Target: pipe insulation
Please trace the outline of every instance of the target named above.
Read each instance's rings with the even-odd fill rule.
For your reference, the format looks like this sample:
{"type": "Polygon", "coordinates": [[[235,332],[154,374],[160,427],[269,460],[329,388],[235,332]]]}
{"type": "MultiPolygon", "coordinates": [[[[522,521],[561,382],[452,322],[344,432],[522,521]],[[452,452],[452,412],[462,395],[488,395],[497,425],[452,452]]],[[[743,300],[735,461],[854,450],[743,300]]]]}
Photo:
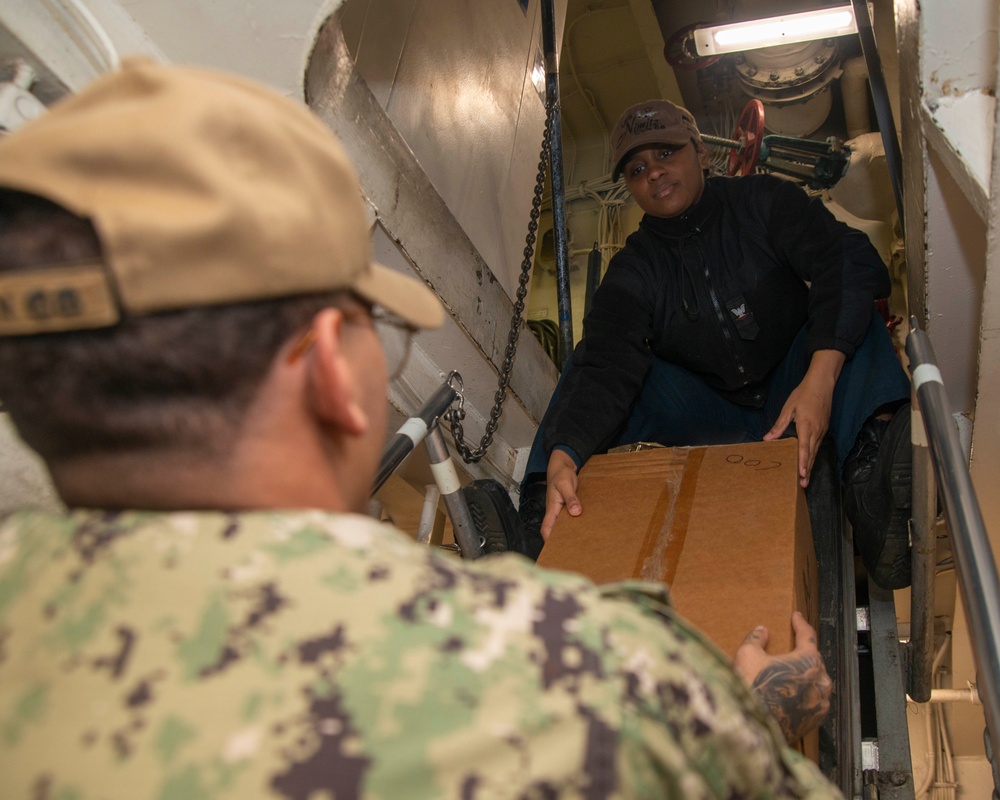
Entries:
{"type": "Polygon", "coordinates": [[[887,224],[891,227],[896,209],[884,148],[880,134],[868,133],[849,140],[850,160],[844,176],[829,191],[830,197],[856,217],[866,220],[876,220],[887,224]]]}
{"type": "Polygon", "coordinates": [[[861,135],[871,132],[871,124],[869,108],[868,79],[868,72],[865,60],[861,55],[847,60],[842,65],[843,73],[840,79],[848,140],[852,140],[861,135]]]}
{"type": "MultiPolygon", "coordinates": [[[[982,701],[979,695],[977,686],[971,683],[966,689],[933,689],[927,702],[932,704],[953,703],[968,703],[981,705],[982,701]]],[[[908,694],[907,699],[907,703],[917,703],[908,694]]]]}

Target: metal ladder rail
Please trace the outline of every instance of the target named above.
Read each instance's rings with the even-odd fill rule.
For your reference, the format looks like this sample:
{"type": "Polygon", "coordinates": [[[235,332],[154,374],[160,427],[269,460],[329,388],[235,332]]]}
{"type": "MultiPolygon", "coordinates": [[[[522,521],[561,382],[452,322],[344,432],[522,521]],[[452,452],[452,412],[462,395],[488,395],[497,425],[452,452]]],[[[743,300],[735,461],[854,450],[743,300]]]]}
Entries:
{"type": "MultiPolygon", "coordinates": [[[[991,744],[1000,741],[1000,670],[1000,581],[966,459],[960,443],[929,337],[919,327],[915,316],[911,318],[906,350],[927,436],[932,464],[953,546],[958,583],[969,619],[971,641],[986,722],[987,752],[991,750],[991,744]]],[[[911,639],[910,668],[919,672],[931,662],[927,650],[933,648],[933,635],[921,634],[920,641],[911,639]]],[[[995,760],[992,765],[994,780],[994,797],[1000,796],[1000,774],[995,760]]],[[[926,552],[919,554],[929,563],[922,566],[923,570],[933,570],[933,549],[930,559],[926,552]]],[[[917,598],[914,591],[913,608],[925,604],[927,598],[917,598]]],[[[919,547],[928,547],[926,542],[914,542],[914,556],[919,547]]],[[[930,686],[930,675],[916,677],[930,686]]],[[[927,577],[914,573],[914,583],[927,577]]],[[[924,618],[930,613],[924,607],[921,612],[924,618]]]]}
{"type": "Polygon", "coordinates": [[[818,451],[810,483],[805,492],[816,550],[819,600],[818,627],[819,647],[834,685],[830,713],[822,724],[819,737],[819,765],[824,774],[849,798],[860,798],[862,789],[862,753],[857,645],[853,545],[844,519],[836,457],[832,440],[828,437],[818,451]]]}
{"type": "Polygon", "coordinates": [[[806,495],[815,540],[819,583],[819,645],[834,685],[830,712],[820,730],[819,767],[849,800],[913,800],[914,792],[906,717],[904,654],[899,642],[892,591],[882,590],[862,577],[856,582],[852,532],[843,513],[839,478],[832,442],[828,439],[820,449],[806,495]],[[863,589],[861,605],[857,605],[857,589],[863,589]]]}
{"type": "MultiPolygon", "coordinates": [[[[873,689],[871,700],[874,710],[876,733],[875,739],[862,739],[863,799],[876,798],[880,800],[912,800],[915,795],[906,713],[905,670],[905,649],[900,645],[897,627],[893,591],[880,588],[869,578],[867,582],[867,637],[870,649],[873,689]]],[[[859,637],[863,629],[859,623],[859,637]]]]}

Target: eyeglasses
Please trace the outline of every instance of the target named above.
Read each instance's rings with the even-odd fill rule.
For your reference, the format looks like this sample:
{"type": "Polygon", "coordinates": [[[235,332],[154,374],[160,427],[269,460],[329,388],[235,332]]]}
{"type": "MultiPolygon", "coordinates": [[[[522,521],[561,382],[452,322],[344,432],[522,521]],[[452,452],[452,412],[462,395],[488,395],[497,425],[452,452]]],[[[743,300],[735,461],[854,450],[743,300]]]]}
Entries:
{"type": "Polygon", "coordinates": [[[373,306],[370,313],[376,333],[381,343],[386,362],[389,381],[397,378],[402,371],[408,357],[415,329],[408,323],[379,306],[373,306]]]}
{"type": "MultiPolygon", "coordinates": [[[[379,306],[373,306],[364,311],[351,309],[342,311],[346,319],[351,320],[360,318],[370,319],[383,350],[389,380],[393,380],[400,374],[408,356],[413,335],[417,330],[408,323],[379,306]]],[[[287,356],[287,361],[290,365],[300,359],[309,349],[315,341],[315,330],[311,327],[294,346],[287,356]]]]}

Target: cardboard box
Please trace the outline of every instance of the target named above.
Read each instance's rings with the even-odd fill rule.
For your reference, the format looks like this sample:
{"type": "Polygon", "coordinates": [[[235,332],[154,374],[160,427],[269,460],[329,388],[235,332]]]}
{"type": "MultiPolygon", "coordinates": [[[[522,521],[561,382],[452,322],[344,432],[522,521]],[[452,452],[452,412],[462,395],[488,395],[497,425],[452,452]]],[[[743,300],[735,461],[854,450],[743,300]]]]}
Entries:
{"type": "MultiPolygon", "coordinates": [[[[562,512],[538,560],[539,566],[578,572],[599,583],[635,578],[668,583],[673,606],[731,658],[752,627],[763,624],[769,628],[768,653],[782,654],[795,648],[790,616],[798,609],[818,629],[818,588],[814,544],[804,493],[797,481],[797,439],[782,439],[774,442],[687,448],[660,448],[592,457],[580,472],[578,493],[584,513],[576,519],[562,512]]],[[[797,749],[818,764],[819,748],[818,730],[796,744],[797,749]]]]}
{"type": "Polygon", "coordinates": [[[769,653],[789,652],[795,646],[790,621],[792,612],[799,609],[816,627],[818,607],[815,552],[805,498],[797,478],[797,440],[783,439],[774,442],[687,448],[661,448],[592,457],[581,470],[578,494],[584,510],[578,518],[562,513],[537,562],[540,566],[578,572],[599,583],[634,578],[668,583],[674,607],[731,657],[752,627],[764,624],[770,629],[769,653]]]}

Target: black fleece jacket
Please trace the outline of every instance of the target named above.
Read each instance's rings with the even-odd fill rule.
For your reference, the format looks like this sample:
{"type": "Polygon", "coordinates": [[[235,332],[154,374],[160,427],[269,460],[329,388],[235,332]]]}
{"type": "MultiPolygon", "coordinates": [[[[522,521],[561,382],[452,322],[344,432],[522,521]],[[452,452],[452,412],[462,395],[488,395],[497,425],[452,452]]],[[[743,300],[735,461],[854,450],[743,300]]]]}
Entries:
{"type": "Polygon", "coordinates": [[[645,215],[638,230],[612,259],[584,323],[584,336],[576,349],[558,401],[547,416],[543,436],[547,453],[559,444],[571,448],[583,461],[607,448],[624,425],[655,357],[688,369],[732,402],[759,409],[766,399],[770,373],[784,357],[802,326],[808,324],[808,350],[835,349],[850,357],[866,335],[875,299],[888,296],[891,287],[887,269],[865,234],[838,222],[822,203],[791,183],[766,174],[737,178],[709,178],[701,199],[681,216],[667,219],[645,215]]]}

